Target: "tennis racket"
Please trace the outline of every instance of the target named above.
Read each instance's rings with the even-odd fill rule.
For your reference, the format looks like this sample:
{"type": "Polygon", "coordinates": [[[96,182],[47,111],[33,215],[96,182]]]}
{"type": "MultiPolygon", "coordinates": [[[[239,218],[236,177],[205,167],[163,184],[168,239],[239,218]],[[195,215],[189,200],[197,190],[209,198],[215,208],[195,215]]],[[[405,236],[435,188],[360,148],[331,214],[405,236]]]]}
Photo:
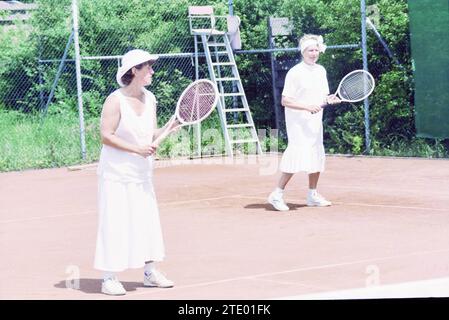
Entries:
{"type": "Polygon", "coordinates": [[[193,82],[183,91],[178,100],[175,112],[175,122],[178,124],[174,126],[171,125],[155,139],[152,143],[153,146],[157,146],[173,131],[183,126],[196,124],[202,121],[208,117],[216,107],[218,100],[218,90],[216,85],[212,81],[205,79],[201,79],[193,82]]]}
{"type": "Polygon", "coordinates": [[[335,94],[336,96],[337,94],[341,102],[348,102],[352,103],[361,101],[368,97],[373,91],[375,86],[375,81],[372,75],[368,72],[364,70],[354,70],[342,78],[335,94]]]}

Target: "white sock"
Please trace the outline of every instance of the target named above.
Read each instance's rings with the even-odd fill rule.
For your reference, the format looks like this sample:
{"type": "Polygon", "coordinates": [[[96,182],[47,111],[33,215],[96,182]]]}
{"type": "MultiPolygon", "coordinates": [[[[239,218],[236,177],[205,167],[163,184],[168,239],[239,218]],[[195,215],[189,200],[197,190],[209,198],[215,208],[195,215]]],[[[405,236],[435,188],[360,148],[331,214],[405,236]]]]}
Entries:
{"type": "Polygon", "coordinates": [[[115,273],[113,272],[104,272],[103,277],[103,281],[108,281],[106,280],[111,279],[115,277],[115,273]]]}
{"type": "Polygon", "coordinates": [[[317,193],[316,189],[309,189],[308,194],[309,192],[309,196],[313,196],[317,194],[317,193]]]}
{"type": "Polygon", "coordinates": [[[274,191],[275,193],[282,196],[284,192],[284,189],[282,189],[278,187],[276,187],[276,189],[274,191]]]}
{"type": "Polygon", "coordinates": [[[144,269],[144,273],[147,275],[150,275],[155,268],[155,263],[153,262],[147,262],[145,265],[144,269]]]}

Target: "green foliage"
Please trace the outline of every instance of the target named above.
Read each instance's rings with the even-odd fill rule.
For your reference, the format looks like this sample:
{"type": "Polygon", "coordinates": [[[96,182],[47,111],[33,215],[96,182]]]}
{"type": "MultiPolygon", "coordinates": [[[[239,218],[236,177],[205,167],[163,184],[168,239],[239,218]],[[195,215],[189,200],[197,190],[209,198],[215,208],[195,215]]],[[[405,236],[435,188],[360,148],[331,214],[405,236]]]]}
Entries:
{"type": "Polygon", "coordinates": [[[33,79],[36,73],[34,66],[34,61],[35,51],[33,46],[29,46],[28,42],[30,38],[30,31],[28,27],[21,23],[19,23],[13,28],[0,27],[0,101],[8,108],[12,102],[16,103],[16,109],[26,111],[27,109],[27,101],[33,100],[33,79]]]}
{"type": "MultiPolygon", "coordinates": [[[[46,101],[56,74],[58,63],[36,63],[40,59],[58,59],[62,56],[71,31],[71,0],[37,0],[39,7],[27,23],[17,23],[15,28],[0,28],[0,111],[2,115],[2,154],[0,170],[64,165],[79,162],[78,121],[75,73],[75,63],[67,61],[45,119],[42,123],[38,114],[46,101]],[[30,145],[36,145],[35,151],[27,151],[30,145]]],[[[448,140],[419,139],[415,137],[413,89],[406,0],[367,0],[367,5],[376,5],[379,15],[376,27],[404,68],[395,66],[371,30],[367,30],[369,67],[377,82],[376,90],[370,98],[370,110],[371,150],[365,151],[365,116],[362,104],[346,104],[326,109],[324,117],[326,150],[331,153],[341,153],[389,155],[414,155],[434,157],[448,156],[448,140]]],[[[79,0],[80,20],[80,44],[82,56],[119,55],[132,48],[139,47],[155,53],[193,52],[193,38],[189,33],[187,10],[188,5],[213,5],[217,15],[228,14],[228,0],[139,0],[121,1],[99,0],[79,0]]],[[[241,37],[244,49],[268,48],[267,17],[287,17],[294,23],[294,36],[278,40],[278,46],[296,47],[296,38],[306,33],[322,34],[328,45],[360,43],[360,0],[234,0],[234,13],[241,18],[241,37]]],[[[104,98],[117,87],[114,79],[118,60],[82,60],[83,105],[86,122],[89,160],[97,159],[101,145],[98,130],[99,117],[104,98]]],[[[257,128],[268,128],[274,127],[274,117],[270,54],[259,54],[236,55],[239,70],[257,128]]],[[[190,59],[167,63],[162,59],[157,64],[152,88],[158,100],[159,125],[164,125],[174,110],[178,96],[193,78],[190,59]]],[[[335,90],[340,78],[350,70],[361,68],[362,49],[329,49],[319,60],[327,68],[331,91],[335,90]]],[[[187,136],[180,134],[167,140],[158,152],[161,157],[169,157],[174,147],[179,155],[196,149],[193,140],[182,150],[175,146],[187,136]]],[[[206,152],[224,153],[224,142],[216,135],[211,135],[202,141],[203,151],[209,143],[215,145],[206,152]]],[[[263,142],[264,148],[283,150],[287,141],[281,138],[269,136],[263,142]]],[[[221,129],[217,114],[203,125],[203,133],[210,129],[221,129]]],[[[291,59],[295,54],[275,53],[279,59],[291,59]]],[[[74,58],[73,44],[67,57],[74,58]]],[[[207,75],[207,68],[201,68],[200,74],[207,75]]],[[[187,134],[194,140],[194,129],[187,134]]]]}
{"type": "MultiPolygon", "coordinates": [[[[77,115],[59,115],[55,114],[48,118],[45,122],[41,122],[38,117],[14,111],[0,111],[0,171],[5,171],[20,170],[26,168],[41,168],[65,166],[80,163],[80,148],[78,120],[77,115]],[[11,123],[15,124],[13,127],[11,123]]],[[[98,160],[98,150],[100,149],[99,136],[99,125],[97,121],[93,120],[86,120],[86,140],[87,156],[86,163],[98,160]]]]}

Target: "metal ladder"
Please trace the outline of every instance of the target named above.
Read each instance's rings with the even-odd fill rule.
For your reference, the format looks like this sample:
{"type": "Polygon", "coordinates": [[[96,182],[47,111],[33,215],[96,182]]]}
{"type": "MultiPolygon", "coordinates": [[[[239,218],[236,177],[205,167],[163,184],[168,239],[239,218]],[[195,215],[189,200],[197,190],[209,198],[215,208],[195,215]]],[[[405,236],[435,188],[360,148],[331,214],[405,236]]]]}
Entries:
{"type": "MultiPolygon", "coordinates": [[[[219,101],[217,105],[217,109],[219,113],[222,129],[224,134],[226,150],[228,155],[234,156],[234,146],[239,145],[248,144],[248,153],[254,152],[258,154],[262,154],[261,146],[240,77],[228,36],[225,32],[216,31],[208,34],[204,32],[196,34],[194,32],[194,37],[201,37],[205,55],[211,80],[217,85],[219,92],[219,101]],[[246,131],[238,131],[246,128],[246,131]],[[229,98],[233,98],[231,102],[229,98]]],[[[194,42],[197,43],[197,38],[194,42]]]]}

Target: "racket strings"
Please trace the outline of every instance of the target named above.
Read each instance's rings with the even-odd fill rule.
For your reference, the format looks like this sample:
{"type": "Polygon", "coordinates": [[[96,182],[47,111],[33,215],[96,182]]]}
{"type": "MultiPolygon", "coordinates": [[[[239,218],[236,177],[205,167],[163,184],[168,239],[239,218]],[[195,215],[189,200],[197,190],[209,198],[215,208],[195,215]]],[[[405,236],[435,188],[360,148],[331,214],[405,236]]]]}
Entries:
{"type": "Polygon", "coordinates": [[[201,82],[191,87],[186,91],[181,99],[179,110],[179,116],[181,121],[185,123],[191,123],[202,120],[209,112],[214,106],[216,97],[216,92],[212,84],[205,82],[201,82]]]}
{"type": "Polygon", "coordinates": [[[366,74],[361,72],[359,73],[355,73],[343,80],[340,89],[339,93],[340,97],[345,100],[354,101],[361,100],[370,94],[374,86],[374,81],[366,74]]]}

